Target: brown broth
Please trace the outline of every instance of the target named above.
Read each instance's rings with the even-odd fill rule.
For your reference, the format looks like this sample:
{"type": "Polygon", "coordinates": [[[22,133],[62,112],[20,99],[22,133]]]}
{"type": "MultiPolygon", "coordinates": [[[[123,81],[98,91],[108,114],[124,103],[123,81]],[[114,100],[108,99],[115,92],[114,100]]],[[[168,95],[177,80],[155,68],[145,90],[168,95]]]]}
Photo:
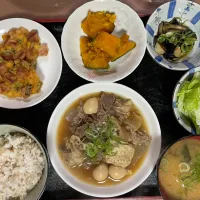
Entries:
{"type": "MultiPolygon", "coordinates": [[[[62,158],[62,154],[60,150],[59,151],[59,146],[63,144],[64,138],[68,137],[69,138],[72,134],[69,129],[69,123],[66,119],[67,114],[71,109],[75,108],[79,105],[80,101],[86,101],[88,98],[93,97],[97,97],[101,94],[99,93],[93,93],[80,98],[67,108],[60,120],[60,122],[59,126],[57,130],[57,147],[60,157],[64,164],[67,169],[68,170],[76,177],[80,180],[87,183],[100,186],[110,186],[114,184],[117,184],[127,179],[135,173],[136,173],[142,164],[145,158],[148,151],[148,149],[145,153],[137,162],[135,165],[131,165],[131,164],[127,167],[128,171],[128,173],[123,179],[119,180],[114,180],[110,177],[105,180],[106,181],[101,182],[97,182],[92,176],[92,173],[93,169],[97,166],[91,167],[91,168],[87,170],[80,166],[81,167],[74,167],[72,168],[68,167],[64,160],[62,158]]],[[[141,112],[138,111],[142,117],[143,119],[142,127],[140,127],[148,133],[148,128],[143,116],[142,116],[141,112]]]]}

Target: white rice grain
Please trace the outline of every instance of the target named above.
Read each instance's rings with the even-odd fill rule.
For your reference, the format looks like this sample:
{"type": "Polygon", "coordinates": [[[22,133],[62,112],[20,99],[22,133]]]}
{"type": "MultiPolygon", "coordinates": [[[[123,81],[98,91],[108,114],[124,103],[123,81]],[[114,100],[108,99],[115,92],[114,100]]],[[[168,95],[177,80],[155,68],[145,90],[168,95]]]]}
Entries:
{"type": "Polygon", "coordinates": [[[42,175],[44,167],[44,159],[43,154],[38,144],[30,137],[23,134],[17,133],[7,133],[0,137],[0,200],[5,200],[11,198],[15,198],[24,199],[27,194],[27,192],[34,188],[40,179],[42,175]]]}

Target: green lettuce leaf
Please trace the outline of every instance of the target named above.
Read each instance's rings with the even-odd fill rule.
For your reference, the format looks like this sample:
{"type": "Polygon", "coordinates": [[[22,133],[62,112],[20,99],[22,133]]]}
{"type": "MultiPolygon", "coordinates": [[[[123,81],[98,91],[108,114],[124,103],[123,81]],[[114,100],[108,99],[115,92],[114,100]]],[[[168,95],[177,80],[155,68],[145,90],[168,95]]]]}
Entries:
{"type": "Polygon", "coordinates": [[[178,98],[177,104],[178,110],[184,115],[193,123],[196,128],[196,131],[199,135],[200,133],[200,73],[196,73],[191,81],[185,81],[182,86],[180,90],[177,95],[177,100],[178,98]]]}

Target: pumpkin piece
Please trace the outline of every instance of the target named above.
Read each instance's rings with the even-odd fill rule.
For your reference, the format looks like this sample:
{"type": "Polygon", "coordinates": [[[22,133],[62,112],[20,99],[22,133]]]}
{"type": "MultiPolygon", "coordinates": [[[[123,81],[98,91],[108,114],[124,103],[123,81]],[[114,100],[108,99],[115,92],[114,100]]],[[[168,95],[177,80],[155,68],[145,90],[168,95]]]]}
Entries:
{"type": "Polygon", "coordinates": [[[117,15],[106,12],[93,12],[89,11],[86,19],[82,22],[81,26],[83,30],[88,36],[92,38],[96,36],[98,32],[103,31],[110,33],[112,33],[115,27],[114,23],[116,19],[116,16],[117,15]]]}
{"type": "Polygon", "coordinates": [[[81,37],[80,40],[80,45],[81,55],[83,53],[87,53],[89,51],[90,47],[89,44],[90,46],[90,38],[88,37],[81,37]]]}
{"type": "Polygon", "coordinates": [[[112,58],[115,58],[118,54],[118,50],[120,46],[120,39],[117,37],[106,32],[99,32],[96,37],[95,37],[93,42],[93,46],[100,49],[106,53],[112,58]]]}
{"type": "Polygon", "coordinates": [[[81,37],[80,40],[80,46],[82,59],[84,64],[86,68],[97,69],[107,69],[109,68],[109,64],[108,64],[111,60],[111,59],[106,53],[95,47],[92,44],[89,37],[81,37]]]}
{"type": "Polygon", "coordinates": [[[116,51],[118,52],[116,56],[112,58],[112,61],[114,61],[121,57],[127,53],[131,50],[136,47],[136,43],[133,41],[129,41],[129,35],[125,34],[123,34],[120,39],[120,46],[118,50],[116,51]]]}

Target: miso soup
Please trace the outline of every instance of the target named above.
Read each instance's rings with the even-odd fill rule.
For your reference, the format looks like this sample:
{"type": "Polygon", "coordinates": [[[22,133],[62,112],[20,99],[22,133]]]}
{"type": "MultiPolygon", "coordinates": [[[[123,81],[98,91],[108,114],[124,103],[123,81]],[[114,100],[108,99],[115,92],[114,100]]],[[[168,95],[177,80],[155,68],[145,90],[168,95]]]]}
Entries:
{"type": "Polygon", "coordinates": [[[200,140],[196,139],[196,137],[188,137],[190,138],[183,139],[179,141],[170,147],[164,155],[160,163],[158,174],[159,184],[160,182],[161,192],[163,193],[164,199],[171,200],[200,200],[200,140]]]}

